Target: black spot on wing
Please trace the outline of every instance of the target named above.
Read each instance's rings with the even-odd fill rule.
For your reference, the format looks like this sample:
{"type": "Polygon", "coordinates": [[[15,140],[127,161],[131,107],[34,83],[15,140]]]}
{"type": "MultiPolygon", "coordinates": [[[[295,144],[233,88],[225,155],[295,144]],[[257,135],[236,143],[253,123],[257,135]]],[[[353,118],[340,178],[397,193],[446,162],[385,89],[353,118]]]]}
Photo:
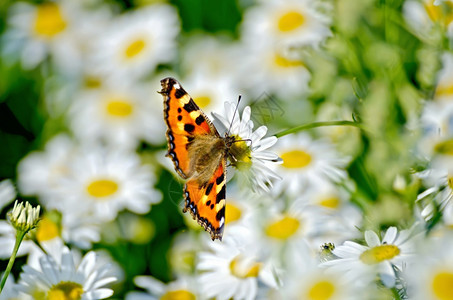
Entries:
{"type": "Polygon", "coordinates": [[[208,200],[206,204],[206,206],[210,206],[211,204],[211,200],[208,200]]]}
{"type": "Polygon", "coordinates": [[[217,212],[216,217],[216,219],[219,221],[224,217],[225,213],[225,206],[224,206],[217,212]]]}
{"type": "Polygon", "coordinates": [[[219,185],[224,181],[224,174],[223,174],[216,179],[216,184],[219,185]]]}
{"type": "Polygon", "coordinates": [[[182,120],[182,116],[180,115],[177,116],[178,121],[181,121],[182,120]]]}
{"type": "Polygon", "coordinates": [[[195,128],[195,126],[191,124],[185,124],[184,126],[184,130],[189,133],[193,132],[195,128]]]}
{"type": "Polygon", "coordinates": [[[197,125],[201,125],[205,120],[205,118],[200,114],[195,120],[195,122],[197,125]]]}
{"type": "Polygon", "coordinates": [[[189,113],[198,109],[195,103],[191,98],[190,101],[183,106],[184,109],[189,113]]]}
{"type": "Polygon", "coordinates": [[[216,200],[216,204],[220,202],[222,200],[226,198],[225,184],[224,186],[223,184],[222,188],[218,194],[217,193],[216,200]]]}
{"type": "Polygon", "coordinates": [[[182,111],[182,109],[180,107],[177,109],[178,113],[181,113],[182,111]]]}
{"type": "Polygon", "coordinates": [[[214,183],[212,181],[207,187],[206,192],[205,190],[205,195],[209,195],[213,187],[214,183]]]}
{"type": "Polygon", "coordinates": [[[179,99],[185,95],[187,94],[184,89],[180,88],[181,89],[176,89],[175,92],[175,96],[178,100],[179,99]]]}

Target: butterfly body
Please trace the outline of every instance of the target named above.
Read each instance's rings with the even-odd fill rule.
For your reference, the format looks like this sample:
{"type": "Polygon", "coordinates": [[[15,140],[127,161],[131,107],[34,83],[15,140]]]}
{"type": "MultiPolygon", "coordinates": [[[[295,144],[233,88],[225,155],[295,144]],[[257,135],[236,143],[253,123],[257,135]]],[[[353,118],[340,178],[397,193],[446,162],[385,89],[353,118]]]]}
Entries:
{"type": "Polygon", "coordinates": [[[231,156],[229,149],[234,141],[234,137],[222,137],[208,118],[176,80],[172,78],[166,78],[161,81],[162,88],[160,92],[164,98],[164,118],[168,127],[167,131],[168,151],[167,156],[172,159],[176,171],[183,179],[187,179],[184,189],[185,206],[183,212],[189,211],[194,219],[207,231],[211,234],[211,238],[221,240],[225,221],[226,173],[226,159],[231,156]]]}

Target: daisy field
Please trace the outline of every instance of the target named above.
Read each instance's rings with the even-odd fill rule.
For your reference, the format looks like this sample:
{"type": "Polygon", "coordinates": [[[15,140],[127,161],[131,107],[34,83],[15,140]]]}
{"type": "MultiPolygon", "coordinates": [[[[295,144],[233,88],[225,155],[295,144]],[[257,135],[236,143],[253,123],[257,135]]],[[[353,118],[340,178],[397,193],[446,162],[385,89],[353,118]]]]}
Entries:
{"type": "Polygon", "coordinates": [[[365,299],[453,299],[453,85],[453,0],[249,0],[227,1],[191,0],[43,0],[6,0],[0,3],[0,299],[86,300],[103,299],[227,300],[280,299],[332,300],[365,299]]]}

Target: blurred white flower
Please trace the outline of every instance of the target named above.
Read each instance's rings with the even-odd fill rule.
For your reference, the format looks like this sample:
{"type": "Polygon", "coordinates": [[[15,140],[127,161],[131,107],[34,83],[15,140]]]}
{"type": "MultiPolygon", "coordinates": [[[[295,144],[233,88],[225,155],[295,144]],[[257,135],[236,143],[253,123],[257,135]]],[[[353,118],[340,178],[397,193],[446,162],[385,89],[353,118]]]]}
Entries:
{"type": "Polygon", "coordinates": [[[4,42],[3,55],[9,57],[20,54],[22,65],[25,69],[30,69],[35,67],[42,62],[49,56],[56,65],[58,70],[66,74],[75,74],[79,72],[82,65],[83,47],[97,29],[101,28],[100,22],[103,17],[97,13],[91,14],[85,12],[77,2],[71,1],[64,0],[56,2],[48,2],[35,5],[24,2],[17,2],[10,9],[10,16],[8,20],[9,29],[2,38],[4,42]]]}
{"type": "Polygon", "coordinates": [[[323,181],[312,185],[298,197],[294,199],[293,207],[294,211],[298,209],[302,210],[306,207],[309,207],[313,210],[317,211],[317,213],[323,220],[322,225],[323,231],[322,235],[323,242],[331,242],[335,244],[340,244],[346,240],[360,237],[361,233],[358,229],[362,224],[362,212],[354,204],[350,202],[350,194],[344,190],[337,187],[331,183],[323,181]]]}
{"type": "Polygon", "coordinates": [[[414,29],[413,32],[420,37],[428,41],[441,38],[439,33],[435,34],[436,28],[441,28],[447,32],[449,36],[453,36],[453,20],[451,16],[451,11],[453,6],[453,2],[450,0],[443,1],[429,0],[414,1],[416,0],[408,0],[404,2],[403,11],[404,16],[409,25],[414,29]]]}
{"type": "Polygon", "coordinates": [[[197,269],[200,273],[199,278],[199,284],[201,287],[201,294],[208,298],[215,298],[219,300],[225,300],[234,297],[234,299],[255,299],[259,288],[272,287],[276,286],[274,275],[271,268],[265,262],[261,260],[259,244],[254,241],[256,241],[250,231],[245,228],[241,229],[224,236],[223,243],[212,242],[208,243],[209,251],[199,253],[199,259],[197,265],[197,269]]]}
{"type": "Polygon", "coordinates": [[[453,204],[451,200],[453,196],[453,190],[452,186],[453,182],[453,178],[450,172],[442,168],[429,168],[421,172],[415,174],[424,181],[423,182],[428,188],[419,194],[417,196],[416,201],[420,204],[422,209],[420,213],[424,220],[428,220],[432,218],[436,210],[436,204],[441,211],[449,207],[453,207],[453,204]]]}
{"type": "Polygon", "coordinates": [[[434,238],[426,238],[420,246],[417,255],[417,264],[409,265],[405,273],[407,281],[407,293],[410,299],[418,300],[427,299],[447,299],[452,296],[453,272],[453,254],[451,250],[453,246],[453,237],[450,230],[447,234],[434,238]]]}
{"type": "Polygon", "coordinates": [[[8,205],[15,199],[16,195],[16,190],[11,180],[10,179],[6,179],[0,182],[0,211],[6,206],[8,205]]]}
{"type": "Polygon", "coordinates": [[[184,84],[197,105],[207,114],[223,109],[225,101],[236,101],[239,95],[238,88],[234,85],[232,76],[225,72],[219,74],[213,75],[200,69],[193,72],[188,75],[184,76],[184,84]]]}
{"type": "Polygon", "coordinates": [[[92,55],[88,60],[99,73],[105,76],[112,76],[121,80],[128,79],[138,79],[151,73],[158,64],[171,62],[176,56],[176,38],[179,32],[179,22],[177,12],[172,6],[164,4],[153,4],[124,14],[112,20],[110,25],[94,44],[91,50],[92,55]]]}
{"type": "Polygon", "coordinates": [[[274,136],[264,138],[267,132],[267,126],[262,126],[253,131],[253,121],[250,120],[251,110],[249,106],[243,108],[242,119],[237,111],[235,115],[236,104],[226,101],[224,114],[212,113],[219,123],[218,129],[221,135],[224,133],[235,137],[237,141],[231,145],[230,151],[237,161],[231,162],[233,166],[239,170],[239,174],[244,176],[245,183],[254,190],[269,191],[269,187],[273,185],[272,180],[279,179],[279,176],[270,169],[270,165],[281,163],[280,157],[267,149],[272,146],[277,142],[277,138],[274,136]]]}
{"type": "Polygon", "coordinates": [[[181,63],[181,72],[184,76],[183,77],[184,84],[192,97],[199,107],[207,113],[218,110],[223,108],[224,102],[228,101],[233,102],[237,99],[240,92],[238,72],[242,70],[242,66],[244,62],[244,49],[225,36],[211,36],[198,34],[190,37],[188,41],[183,47],[181,63]]]}
{"type": "Polygon", "coordinates": [[[306,299],[316,300],[320,299],[327,300],[357,300],[372,299],[372,286],[368,286],[367,288],[356,286],[355,281],[347,281],[341,272],[333,271],[318,267],[318,262],[314,259],[304,267],[295,268],[294,272],[291,272],[285,275],[285,279],[283,282],[285,298],[289,300],[306,299]]]}
{"type": "Polygon", "coordinates": [[[311,45],[316,46],[330,34],[328,24],[330,21],[326,16],[319,12],[314,1],[302,0],[287,0],[283,1],[275,0],[269,1],[260,1],[256,6],[249,9],[244,16],[243,29],[243,35],[246,40],[257,43],[267,40],[288,46],[292,46],[311,45]]]}
{"type": "Polygon", "coordinates": [[[47,142],[43,151],[35,151],[30,153],[20,161],[17,168],[18,176],[18,188],[21,194],[30,196],[31,195],[39,196],[41,202],[45,207],[52,198],[60,183],[61,178],[68,176],[70,172],[68,162],[72,160],[72,156],[75,155],[76,149],[75,143],[67,135],[61,134],[56,136],[47,142]]]}
{"type": "Polygon", "coordinates": [[[284,47],[271,41],[267,44],[263,42],[253,41],[245,44],[243,49],[244,61],[240,75],[241,84],[250,91],[254,97],[259,97],[263,92],[276,94],[286,101],[294,100],[295,96],[299,98],[303,95],[307,95],[309,91],[308,84],[311,76],[303,61],[299,50],[296,49],[292,50],[284,47]]]}
{"type": "MultiPolygon", "coordinates": [[[[66,136],[62,135],[50,140],[43,152],[30,153],[19,165],[19,186],[24,193],[38,195],[46,209],[57,209],[63,216],[62,224],[64,229],[83,227],[81,222],[90,220],[89,226],[97,227],[99,223],[114,219],[119,211],[126,209],[141,214],[148,212],[152,204],[157,203],[161,200],[161,194],[152,187],[156,179],[150,167],[141,164],[139,157],[133,152],[104,147],[94,144],[77,145],[66,136]]],[[[97,234],[91,229],[85,227],[86,232],[71,232],[69,236],[89,235],[95,241],[97,234]]]]}
{"type": "Polygon", "coordinates": [[[54,196],[54,201],[47,206],[61,211],[78,215],[84,214],[104,222],[113,220],[119,211],[126,209],[139,214],[147,213],[151,209],[151,205],[161,201],[162,195],[152,187],[156,179],[149,166],[142,165],[138,156],[133,153],[91,146],[87,146],[68,162],[70,172],[67,177],[62,178],[54,196]]]}
{"type": "Polygon", "coordinates": [[[365,232],[365,240],[368,246],[364,246],[354,242],[347,241],[342,245],[335,248],[332,253],[339,258],[323,263],[323,265],[344,273],[348,280],[356,280],[361,282],[366,285],[373,281],[378,274],[384,286],[391,287],[395,286],[396,279],[395,269],[402,271],[404,266],[412,261],[415,255],[415,243],[416,237],[411,230],[404,230],[399,232],[395,227],[389,227],[381,241],[376,233],[369,230],[365,232]]]}
{"type": "Polygon", "coordinates": [[[284,191],[294,196],[302,194],[310,185],[317,184],[321,182],[329,182],[336,183],[346,179],[347,175],[345,169],[350,159],[340,155],[328,141],[322,140],[313,140],[307,133],[299,133],[281,137],[273,150],[283,159],[283,163],[274,169],[283,179],[276,184],[275,190],[284,191]]]}
{"type": "Polygon", "coordinates": [[[107,264],[100,265],[94,252],[89,252],[85,255],[80,263],[76,265],[73,255],[69,249],[64,247],[61,252],[61,257],[53,257],[49,255],[40,257],[40,269],[35,269],[27,265],[23,267],[24,272],[22,274],[19,282],[18,289],[21,293],[21,299],[34,299],[41,298],[52,299],[56,298],[61,299],[65,298],[78,299],[104,299],[109,297],[113,294],[112,290],[103,286],[116,281],[116,278],[109,275],[109,270],[110,266],[107,264]]]}
{"type": "Polygon", "coordinates": [[[285,196],[279,196],[277,201],[272,197],[268,197],[275,200],[273,204],[264,206],[257,214],[260,217],[258,233],[260,246],[263,252],[272,259],[272,264],[280,267],[289,272],[293,268],[299,268],[304,266],[314,255],[321,244],[330,241],[325,238],[328,217],[321,210],[313,206],[306,205],[297,207],[290,203],[291,199],[285,198],[285,196]],[[288,208],[284,208],[287,204],[288,208]]]}
{"type": "Polygon", "coordinates": [[[195,279],[187,277],[178,278],[177,280],[170,282],[166,284],[150,276],[138,276],[134,278],[134,283],[138,286],[146,290],[146,293],[137,291],[129,292],[126,296],[126,300],[142,300],[146,299],[151,300],[164,300],[181,299],[194,300],[199,298],[195,279]]]}
{"type": "Polygon", "coordinates": [[[88,142],[104,141],[117,147],[122,147],[128,149],[135,149],[142,140],[150,143],[159,144],[165,142],[165,124],[162,120],[162,112],[160,108],[162,105],[160,98],[155,91],[138,84],[134,84],[129,81],[123,79],[122,81],[112,81],[108,82],[98,89],[86,89],[82,90],[76,95],[69,112],[70,125],[75,134],[80,140],[88,142]]]}

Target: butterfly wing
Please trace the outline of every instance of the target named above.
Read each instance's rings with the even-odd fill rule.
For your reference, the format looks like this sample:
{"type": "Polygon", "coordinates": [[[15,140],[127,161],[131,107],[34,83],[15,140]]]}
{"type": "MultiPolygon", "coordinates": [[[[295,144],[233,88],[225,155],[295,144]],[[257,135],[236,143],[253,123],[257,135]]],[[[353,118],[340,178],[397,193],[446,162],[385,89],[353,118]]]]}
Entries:
{"type": "Polygon", "coordinates": [[[180,176],[185,179],[190,178],[193,174],[193,170],[190,170],[190,159],[188,149],[190,143],[195,139],[197,135],[204,135],[208,134],[213,135],[220,136],[215,128],[207,117],[188,94],[182,87],[177,80],[169,77],[161,80],[162,89],[160,92],[164,98],[164,117],[168,128],[166,133],[168,144],[168,151],[167,156],[171,157],[174,163],[175,169],[180,176]]]}
{"type": "Polygon", "coordinates": [[[218,239],[221,240],[223,232],[225,220],[225,209],[226,187],[226,163],[225,159],[222,159],[210,180],[206,183],[201,183],[194,178],[187,181],[184,189],[185,205],[184,212],[189,210],[193,218],[207,231],[211,234],[212,240],[218,239]]]}

